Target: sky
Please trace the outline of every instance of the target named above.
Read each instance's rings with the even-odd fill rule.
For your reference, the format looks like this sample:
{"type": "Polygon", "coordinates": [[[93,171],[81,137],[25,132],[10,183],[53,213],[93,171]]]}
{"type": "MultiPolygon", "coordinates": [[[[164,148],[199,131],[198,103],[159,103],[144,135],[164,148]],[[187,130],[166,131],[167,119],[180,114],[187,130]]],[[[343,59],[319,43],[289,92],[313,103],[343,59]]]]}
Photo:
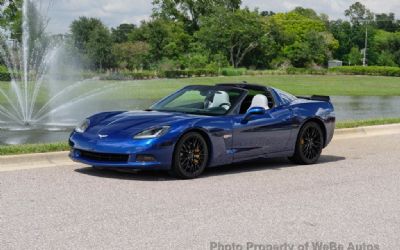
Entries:
{"type": "MultiPolygon", "coordinates": [[[[70,23],[79,17],[84,16],[100,18],[108,27],[115,27],[122,23],[129,23],[140,24],[140,20],[148,20],[152,10],[152,0],[47,0],[52,2],[48,12],[50,19],[48,30],[52,33],[64,33],[68,32],[70,23]]],[[[243,6],[247,6],[251,9],[257,8],[261,11],[265,10],[277,12],[285,12],[290,10],[297,6],[312,8],[319,13],[324,13],[330,16],[331,19],[344,18],[343,11],[356,1],[350,0],[243,0],[243,6]]],[[[400,19],[400,0],[358,0],[376,13],[391,12],[395,13],[396,17],[400,19]]]]}

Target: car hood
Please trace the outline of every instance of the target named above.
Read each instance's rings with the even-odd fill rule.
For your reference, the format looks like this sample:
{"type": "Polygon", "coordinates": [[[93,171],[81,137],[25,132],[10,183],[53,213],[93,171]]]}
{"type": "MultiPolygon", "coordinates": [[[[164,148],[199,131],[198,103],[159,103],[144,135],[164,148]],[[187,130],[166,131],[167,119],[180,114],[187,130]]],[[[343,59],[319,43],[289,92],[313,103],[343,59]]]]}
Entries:
{"type": "Polygon", "coordinates": [[[183,120],[194,119],[199,116],[179,113],[166,112],[148,111],[131,111],[127,112],[119,112],[114,115],[105,115],[105,117],[101,117],[101,115],[92,120],[90,126],[85,133],[90,134],[99,135],[99,134],[108,136],[127,135],[131,136],[136,134],[146,129],[159,126],[169,125],[183,120]]]}

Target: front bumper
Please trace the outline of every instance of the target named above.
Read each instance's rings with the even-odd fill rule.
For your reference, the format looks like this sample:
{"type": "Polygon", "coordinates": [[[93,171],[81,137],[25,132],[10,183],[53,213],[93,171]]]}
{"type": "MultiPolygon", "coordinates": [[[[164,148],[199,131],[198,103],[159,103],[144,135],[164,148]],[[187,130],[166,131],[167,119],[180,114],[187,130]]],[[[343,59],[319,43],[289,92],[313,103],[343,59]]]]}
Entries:
{"type": "Polygon", "coordinates": [[[88,138],[81,134],[73,133],[70,138],[69,144],[70,142],[71,150],[69,156],[73,161],[97,167],[118,168],[143,169],[170,169],[171,165],[174,146],[173,142],[158,139],[140,140],[107,140],[88,138]],[[150,161],[137,160],[139,155],[144,155],[152,157],[150,161]]]}

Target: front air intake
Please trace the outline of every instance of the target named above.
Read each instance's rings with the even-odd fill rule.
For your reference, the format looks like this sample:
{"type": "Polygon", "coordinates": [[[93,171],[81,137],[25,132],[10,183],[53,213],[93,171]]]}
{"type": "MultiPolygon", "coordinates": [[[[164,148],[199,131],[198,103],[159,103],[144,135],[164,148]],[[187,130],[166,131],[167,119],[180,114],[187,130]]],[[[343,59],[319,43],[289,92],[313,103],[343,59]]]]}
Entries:
{"type": "Polygon", "coordinates": [[[101,153],[86,151],[80,150],[80,157],[90,160],[92,160],[102,162],[109,162],[120,163],[124,163],[128,162],[129,156],[128,154],[115,154],[101,153]]]}

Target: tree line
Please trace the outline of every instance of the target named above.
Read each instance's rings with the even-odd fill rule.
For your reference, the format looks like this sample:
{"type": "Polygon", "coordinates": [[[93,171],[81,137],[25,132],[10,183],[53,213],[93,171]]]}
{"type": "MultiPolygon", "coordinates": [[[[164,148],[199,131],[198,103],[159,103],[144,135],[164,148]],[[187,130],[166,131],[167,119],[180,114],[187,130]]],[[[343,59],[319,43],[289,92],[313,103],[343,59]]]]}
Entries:
{"type": "MultiPolygon", "coordinates": [[[[144,21],[139,25],[125,23],[110,29],[99,19],[90,17],[81,17],[71,23],[69,32],[63,36],[71,55],[78,55],[85,68],[93,70],[122,69],[139,71],[144,70],[212,69],[227,67],[244,67],[252,69],[273,69],[285,67],[313,68],[326,67],[329,59],[342,60],[344,65],[362,65],[364,51],[366,55],[366,64],[384,66],[400,66],[400,22],[393,13],[373,13],[363,4],[356,2],[343,11],[346,19],[331,20],[327,15],[318,13],[312,9],[299,7],[285,13],[276,13],[269,11],[251,10],[242,6],[241,0],[214,0],[204,1],[182,0],[153,0],[153,10],[150,20],[144,21]]],[[[21,0],[0,0],[0,27],[8,31],[14,39],[21,40],[21,0]]]]}

